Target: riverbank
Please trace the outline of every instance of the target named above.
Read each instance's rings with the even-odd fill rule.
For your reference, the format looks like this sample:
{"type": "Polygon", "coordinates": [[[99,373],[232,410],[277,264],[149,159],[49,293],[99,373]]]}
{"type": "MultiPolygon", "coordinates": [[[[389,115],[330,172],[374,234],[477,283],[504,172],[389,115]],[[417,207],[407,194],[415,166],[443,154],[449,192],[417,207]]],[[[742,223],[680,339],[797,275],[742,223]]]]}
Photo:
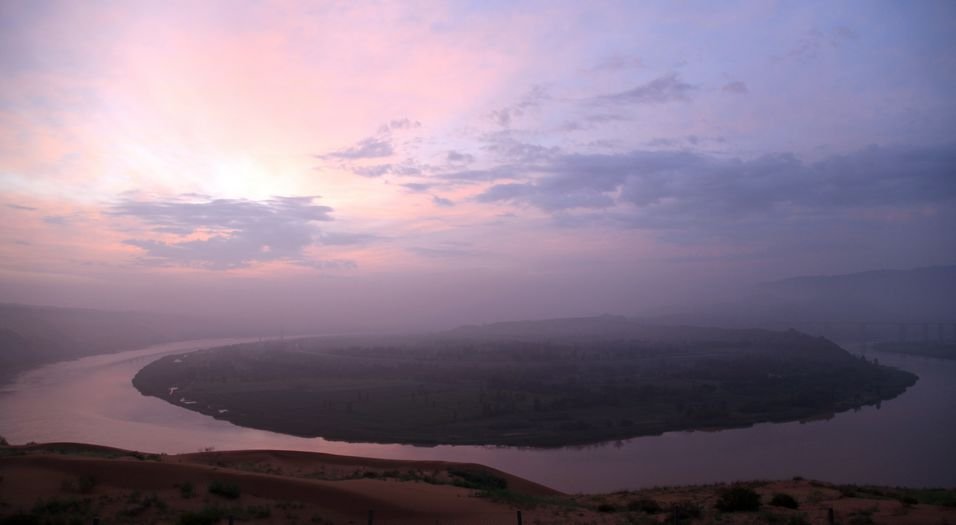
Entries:
{"type": "Polygon", "coordinates": [[[39,520],[98,517],[105,522],[169,523],[221,523],[229,514],[246,523],[365,523],[371,511],[375,523],[516,523],[518,510],[526,523],[660,523],[678,516],[686,523],[709,522],[717,518],[723,523],[750,523],[757,519],[773,523],[826,523],[831,508],[841,522],[906,524],[956,522],[956,491],[843,486],[801,479],[752,482],[735,485],[733,494],[757,494],[757,507],[750,512],[726,507],[728,485],[669,487],[601,494],[566,494],[499,470],[472,463],[388,460],[305,452],[258,450],[162,455],[73,443],[0,447],[0,524],[16,516],[31,516],[39,520]]]}

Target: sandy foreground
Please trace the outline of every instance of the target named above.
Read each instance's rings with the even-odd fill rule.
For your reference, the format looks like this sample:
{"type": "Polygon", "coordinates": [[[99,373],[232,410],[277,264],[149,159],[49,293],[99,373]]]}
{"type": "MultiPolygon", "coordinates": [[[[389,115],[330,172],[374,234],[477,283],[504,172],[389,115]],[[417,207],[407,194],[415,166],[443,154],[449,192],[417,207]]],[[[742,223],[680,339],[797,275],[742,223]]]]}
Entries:
{"type": "Polygon", "coordinates": [[[155,455],[92,445],[57,443],[0,448],[0,524],[27,523],[140,523],[200,524],[228,523],[230,515],[236,523],[403,524],[517,524],[519,510],[524,524],[758,523],[828,523],[831,508],[836,523],[956,524],[953,490],[931,494],[943,500],[930,505],[892,489],[867,488],[855,489],[806,480],[746,483],[761,495],[762,508],[752,512],[718,512],[714,506],[724,486],[676,487],[593,495],[568,495],[527,480],[482,465],[432,461],[387,460],[290,451],[257,450],[155,455]],[[773,494],[788,493],[800,504],[797,510],[770,505],[773,494]]]}

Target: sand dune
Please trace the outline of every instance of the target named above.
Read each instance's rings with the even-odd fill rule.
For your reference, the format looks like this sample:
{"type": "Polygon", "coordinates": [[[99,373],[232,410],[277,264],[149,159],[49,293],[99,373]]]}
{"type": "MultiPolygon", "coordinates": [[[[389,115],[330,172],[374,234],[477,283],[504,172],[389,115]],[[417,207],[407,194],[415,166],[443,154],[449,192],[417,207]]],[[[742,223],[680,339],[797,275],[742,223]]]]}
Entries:
{"type": "Polygon", "coordinates": [[[845,487],[804,480],[746,483],[761,496],[760,512],[722,513],[715,511],[715,503],[725,486],[676,487],[590,495],[568,495],[530,481],[482,465],[436,461],[389,460],[292,451],[262,450],[206,452],[166,456],[77,443],[55,443],[0,448],[0,525],[14,519],[35,519],[9,523],[91,523],[96,516],[104,523],[162,523],[203,524],[226,523],[230,515],[239,523],[316,523],[435,524],[516,524],[519,510],[525,523],[549,524],[671,523],[679,512],[683,523],[708,523],[718,518],[722,523],[828,523],[830,509],[841,521],[865,523],[956,523],[956,491],[910,491],[872,487],[845,487]],[[799,509],[787,509],[767,504],[776,493],[787,493],[799,501],[799,509]]]}

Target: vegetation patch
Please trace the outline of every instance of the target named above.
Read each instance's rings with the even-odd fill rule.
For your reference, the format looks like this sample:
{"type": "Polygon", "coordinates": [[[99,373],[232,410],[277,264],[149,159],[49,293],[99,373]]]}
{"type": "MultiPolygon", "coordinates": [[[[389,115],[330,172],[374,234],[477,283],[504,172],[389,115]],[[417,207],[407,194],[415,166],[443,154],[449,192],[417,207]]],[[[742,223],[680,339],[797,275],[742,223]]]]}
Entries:
{"type": "Polygon", "coordinates": [[[241,492],[239,487],[237,484],[216,480],[209,484],[208,491],[211,494],[232,500],[240,498],[241,492]]]}
{"type": "Polygon", "coordinates": [[[51,499],[41,500],[36,503],[33,508],[33,514],[43,516],[55,516],[59,515],[76,516],[86,516],[91,514],[92,504],[92,499],[88,498],[49,498],[51,499]]]}
{"type": "Polygon", "coordinates": [[[201,510],[192,512],[185,512],[181,514],[177,522],[178,525],[216,525],[226,517],[226,512],[222,508],[211,506],[207,506],[201,510]]]}
{"type": "Polygon", "coordinates": [[[875,404],[898,395],[917,380],[914,375],[853,356],[832,342],[798,333],[682,327],[635,327],[625,324],[583,336],[500,337],[483,333],[462,332],[436,336],[377,338],[326,338],[252,343],[195,352],[185,359],[180,355],[165,356],[146,366],[133,378],[133,385],[144,394],[239,425],[301,436],[341,440],[425,444],[464,444],[550,447],[598,442],[679,430],[744,427],[760,422],[800,420],[875,404]],[[180,386],[175,396],[168,395],[171,384],[180,386]]]}
{"type": "Polygon", "coordinates": [[[499,491],[507,489],[507,480],[498,476],[482,470],[449,469],[448,474],[454,478],[452,484],[462,487],[482,491],[499,491]]]}
{"type": "Polygon", "coordinates": [[[673,520],[677,523],[683,523],[700,518],[703,514],[703,510],[699,504],[693,501],[687,500],[675,502],[668,508],[668,512],[673,520]]]}
{"type": "Polygon", "coordinates": [[[771,498],[770,505],[780,507],[792,509],[797,509],[799,505],[798,501],[792,496],[788,494],[784,493],[775,493],[771,498]]]}
{"type": "Polygon", "coordinates": [[[179,489],[180,495],[183,499],[190,499],[195,496],[195,492],[194,485],[190,482],[184,482],[176,485],[175,487],[179,489]]]}
{"type": "Polygon", "coordinates": [[[641,498],[630,501],[627,505],[627,510],[634,512],[643,512],[649,514],[656,514],[662,511],[661,505],[654,499],[644,497],[646,498],[641,498]]]}
{"type": "Polygon", "coordinates": [[[716,503],[715,507],[722,512],[751,512],[759,510],[761,502],[760,495],[751,488],[741,485],[735,485],[721,491],[720,495],[716,503]]]}

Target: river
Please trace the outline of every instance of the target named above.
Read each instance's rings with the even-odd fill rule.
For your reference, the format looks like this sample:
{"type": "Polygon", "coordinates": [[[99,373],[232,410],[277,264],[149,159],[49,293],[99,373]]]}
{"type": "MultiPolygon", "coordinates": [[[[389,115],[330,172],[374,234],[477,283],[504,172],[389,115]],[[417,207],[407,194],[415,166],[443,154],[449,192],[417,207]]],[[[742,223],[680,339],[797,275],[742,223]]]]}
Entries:
{"type": "Polygon", "coordinates": [[[746,428],[711,432],[675,432],[594,446],[551,449],[463,446],[426,447],[329,441],[319,438],[303,438],[244,428],[141,395],[129,382],[138,370],[159,356],[230,343],[240,340],[203,340],[160,345],[144,349],[51,364],[22,373],[12,382],[0,388],[0,434],[13,443],[64,441],[85,442],[150,452],[194,452],[211,446],[217,450],[244,449],[289,449],[396,459],[434,459],[479,463],[495,467],[567,492],[601,492],[661,485],[692,484],[751,479],[781,479],[797,476],[836,482],[916,486],[956,486],[956,361],[870,352],[868,356],[920,375],[920,380],[904,394],[879,406],[842,413],[828,420],[799,423],[767,423],[746,428]]]}

